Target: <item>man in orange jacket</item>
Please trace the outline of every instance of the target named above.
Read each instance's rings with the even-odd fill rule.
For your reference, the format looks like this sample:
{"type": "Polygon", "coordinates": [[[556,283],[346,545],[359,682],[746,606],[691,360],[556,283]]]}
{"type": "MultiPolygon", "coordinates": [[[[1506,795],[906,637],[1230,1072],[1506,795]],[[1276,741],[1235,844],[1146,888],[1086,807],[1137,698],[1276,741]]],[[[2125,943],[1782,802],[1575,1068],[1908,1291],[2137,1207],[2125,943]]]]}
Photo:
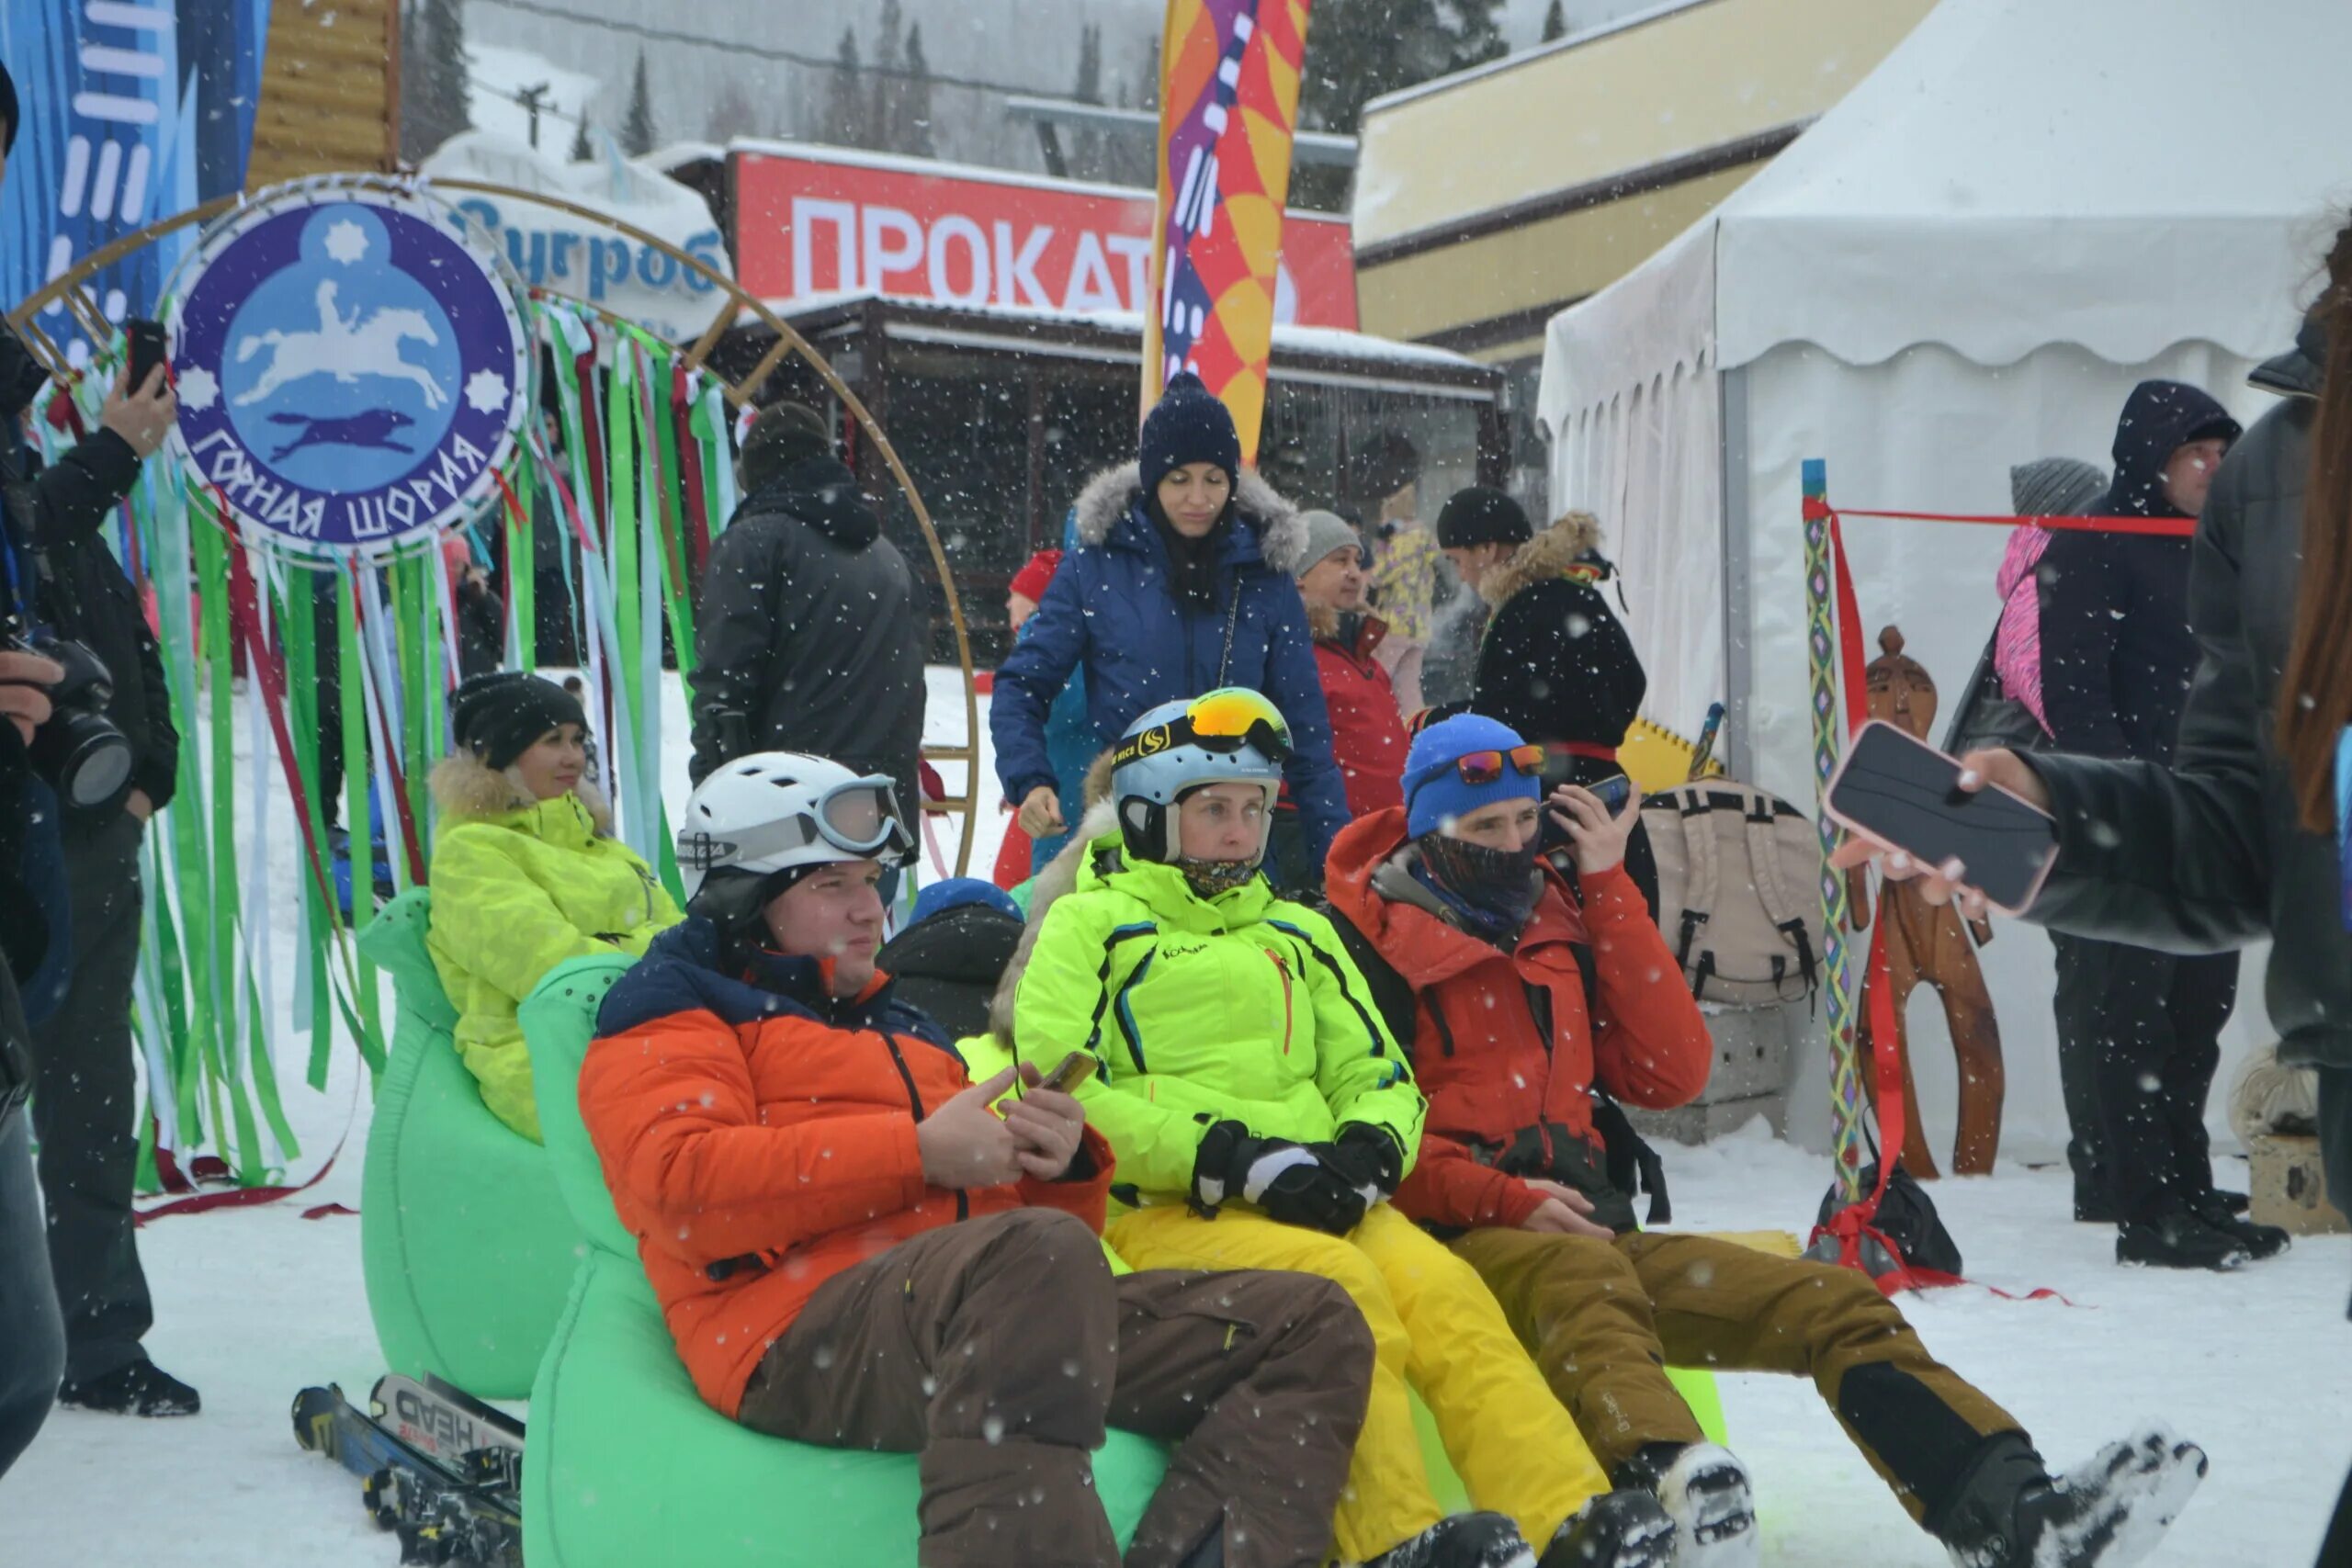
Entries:
{"type": "Polygon", "coordinates": [[[877,971],[883,863],[909,847],[889,785],[816,757],[766,752],[722,765],[695,791],[679,846],[693,911],[608,995],[579,1084],[582,1111],[623,1223],[632,1231],[680,1351],[706,1401],[749,1427],[808,1443],[922,1453],[923,1565],[1111,1565],[1121,1559],[1088,1459],[1110,1424],[1178,1445],[1124,1561],[1154,1568],[1309,1568],[1321,1561],[1369,1393],[1374,1344],[1361,1316],[1337,1285],[1297,1274],[1145,1271],[1114,1278],[1099,1241],[1113,1157],[1071,1096],[1042,1089],[1033,1068],[1001,1116],[991,1103],[1015,1085],[1012,1068],[975,1086],[947,1040],[877,971]]]}
{"type": "Polygon", "coordinates": [[[1405,807],[1356,820],[1337,838],[1326,871],[1334,923],[1413,1063],[1430,1108],[1418,1163],[1393,1200],[1476,1268],[1616,1486],[1655,1489],[1678,1525],[1678,1568],[1748,1568],[1758,1560],[1750,1482],[1736,1457],[1710,1443],[1662,1370],[1668,1364],[1811,1375],[1845,1429],[1906,1507],[1967,1568],[2120,1568],[2151,1550],[2204,1472],[2203,1452],[2151,1427],[2053,1480],[2017,1420],[1930,1355],[1898,1312],[1861,1272],[1782,1258],[1706,1236],[1641,1232],[1594,1122],[1595,1086],[1632,1104],[1660,1109],[1689,1100],[1705,1085],[1713,1047],[1703,1021],[1623,860],[1640,798],[1611,814],[1590,791],[1565,784],[1548,803],[1572,850],[1547,861],[1538,853],[1544,751],[1498,721],[1467,713],[1422,729],[1404,766],[1405,807]]]}

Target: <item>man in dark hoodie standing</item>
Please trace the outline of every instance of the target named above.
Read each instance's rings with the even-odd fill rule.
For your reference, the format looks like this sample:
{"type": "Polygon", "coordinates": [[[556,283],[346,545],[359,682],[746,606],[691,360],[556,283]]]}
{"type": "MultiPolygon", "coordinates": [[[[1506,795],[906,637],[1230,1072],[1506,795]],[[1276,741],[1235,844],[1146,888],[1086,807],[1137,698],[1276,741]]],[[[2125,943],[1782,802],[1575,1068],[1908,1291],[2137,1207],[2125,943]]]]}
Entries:
{"type": "Polygon", "coordinates": [[[787,750],[828,756],[861,774],[896,780],[902,819],[913,823],[925,696],[923,662],[929,608],[904,555],[888,539],[852,471],[835,457],[827,423],[807,406],[782,402],[761,412],[745,438],[737,470],[744,500],[710,552],[698,608],[691,777],[697,783],[725,761],[758,751],[787,750]]]}
{"type": "MultiPolygon", "coordinates": [[[[24,442],[23,416],[46,382],[46,370],[13,333],[0,331],[0,489],[5,489],[9,551],[30,618],[57,637],[80,643],[104,665],[111,682],[102,711],[130,744],[129,786],[119,796],[67,808],[60,818],[70,977],[45,1018],[30,1031],[35,1073],[32,1112],[51,1261],[68,1341],[62,1404],[143,1416],[194,1414],[200,1403],[195,1390],[154,1368],[140,1342],[153,1320],[153,1303],[137,1256],[131,1202],[136,1172],[138,1098],[129,1009],[141,940],[141,847],[148,818],[172,797],[179,747],[156,643],[136,591],[106,540],[107,525],[176,417],[176,400],[160,367],[137,389],[119,379],[106,401],[100,427],[42,472],[24,442]]],[[[13,85],[0,72],[0,144],[12,151],[18,116],[13,85]]]]}
{"type": "MultiPolygon", "coordinates": [[[[2052,934],[2057,954],[2056,1017],[2078,1220],[2118,1223],[2119,1262],[2224,1270],[2284,1248],[2285,1234],[2239,1219],[2239,1199],[2214,1190],[2203,1110],[2219,1056],[2218,1037],[2234,1005],[2238,961],[2234,953],[2185,957],[2128,944],[2052,934]]],[[[2074,531],[2055,535],[2038,566],[2045,714],[2058,747],[2067,752],[2171,765],[2198,647],[2187,616],[2189,539],[2074,531]]],[[[2103,515],[2194,518],[2201,510],[2214,473],[2241,428],[2211,396],[2180,382],[2149,380],[2132,389],[2117,428],[2112,487],[2095,510],[2103,515]]]]}

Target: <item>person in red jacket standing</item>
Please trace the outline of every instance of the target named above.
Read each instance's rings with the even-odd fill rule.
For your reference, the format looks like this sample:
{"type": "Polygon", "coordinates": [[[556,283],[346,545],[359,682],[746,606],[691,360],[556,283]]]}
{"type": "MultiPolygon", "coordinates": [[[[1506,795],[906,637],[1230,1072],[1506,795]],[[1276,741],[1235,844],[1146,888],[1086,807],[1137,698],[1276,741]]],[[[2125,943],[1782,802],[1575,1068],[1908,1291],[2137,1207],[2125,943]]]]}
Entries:
{"type": "Polygon", "coordinates": [[[910,849],[887,780],[807,755],[762,752],[720,765],[694,792],[678,847],[692,912],[609,992],[580,1077],[580,1106],[621,1221],[632,1233],[678,1348],[704,1400],[747,1427],[807,1443],[922,1453],[923,1568],[1114,1564],[1122,1560],[1090,1466],[1110,1424],[1176,1445],[1124,1561],[1133,1568],[1315,1568],[1323,1558],[1370,1393],[1374,1346],[1363,1319],[1337,1284],[1299,1273],[1143,1271],[1114,1278],[1099,1242],[1114,1158],[1075,1100],[1012,1067],[975,1085],[947,1039],[878,969],[883,863],[910,849]]]}
{"type": "Polygon", "coordinates": [[[1704,1087],[1713,1048],[1703,1020],[1623,861],[1639,795],[1613,816],[1581,786],[1561,785],[1548,806],[1571,842],[1574,878],[1538,852],[1544,751],[1498,721],[1469,713],[1427,727],[1415,738],[1402,776],[1405,805],[1355,821],[1336,840],[1326,872],[1334,923],[1410,1055],[1430,1109],[1418,1162],[1393,1201],[1476,1269],[1616,1486],[1654,1488],[1679,1528],[1680,1568],[1747,1568],[1758,1561],[1751,1486],[1742,1465],[1704,1436],[1662,1370],[1668,1364],[1811,1375],[1847,1432],[1911,1513],[1971,1568],[2116,1568],[2146,1553],[2204,1472],[2204,1454],[2154,1427],[2109,1447],[2064,1480],[2052,1479],[2016,1419],[1935,1359],[1866,1275],[1700,1235],[1640,1233],[1593,1123],[1594,1087],[1637,1106],[1668,1108],[1704,1087]]]}
{"type": "Polygon", "coordinates": [[[1329,712],[1335,750],[1351,818],[1403,804],[1398,782],[1408,741],[1389,670],[1374,657],[1387,634],[1387,623],[1366,609],[1368,554],[1355,527],[1328,510],[1302,513],[1308,540],[1298,579],[1313,637],[1317,668],[1329,712]]]}

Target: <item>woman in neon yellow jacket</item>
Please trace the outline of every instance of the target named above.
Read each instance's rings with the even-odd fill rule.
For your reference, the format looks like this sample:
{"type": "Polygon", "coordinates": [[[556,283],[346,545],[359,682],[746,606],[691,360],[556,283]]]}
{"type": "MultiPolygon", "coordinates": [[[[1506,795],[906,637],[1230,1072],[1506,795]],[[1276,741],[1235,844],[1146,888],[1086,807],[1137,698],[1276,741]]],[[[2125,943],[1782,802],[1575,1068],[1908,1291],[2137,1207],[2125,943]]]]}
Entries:
{"type": "Polygon", "coordinates": [[[1151,709],[1131,726],[1116,750],[1110,816],[1090,815],[1071,890],[1034,914],[1030,942],[1008,973],[995,1018],[1021,1060],[1048,1072],[1073,1050],[1091,1055],[1094,1073],[1078,1094],[1116,1156],[1106,1241],[1136,1269],[1296,1269],[1339,1281],[1363,1309],[1378,1346],[1374,1391],[1334,1533],[1341,1558],[1366,1564],[1464,1565],[1524,1562],[1532,1540],[1547,1568],[1580,1562],[1639,1565],[1670,1561],[1673,1529],[1652,1499],[1628,1492],[1587,1507],[1609,1484],[1477,1276],[1386,1203],[1419,1147],[1426,1105],[1363,981],[1323,915],[1276,897],[1258,869],[1289,736],[1278,712],[1258,693],[1232,688],[1151,709]],[[1406,1393],[1408,1382],[1429,1404],[1452,1463],[1481,1512],[1444,1517],[1425,1472],[1406,1393]]]}
{"type": "Polygon", "coordinates": [[[432,901],[426,944],[458,1019],[454,1040],[489,1109],[512,1129],[536,1142],[540,1137],[528,1059],[517,1018],[517,1006],[548,972],[567,959],[617,951],[640,955],[654,935],[681,919],[681,911],[641,858],[610,835],[610,815],[601,795],[583,782],[585,716],[576,699],[553,682],[518,672],[493,672],[467,681],[453,695],[451,711],[456,750],[435,768],[430,785],[440,814],[430,869],[432,901]]]}

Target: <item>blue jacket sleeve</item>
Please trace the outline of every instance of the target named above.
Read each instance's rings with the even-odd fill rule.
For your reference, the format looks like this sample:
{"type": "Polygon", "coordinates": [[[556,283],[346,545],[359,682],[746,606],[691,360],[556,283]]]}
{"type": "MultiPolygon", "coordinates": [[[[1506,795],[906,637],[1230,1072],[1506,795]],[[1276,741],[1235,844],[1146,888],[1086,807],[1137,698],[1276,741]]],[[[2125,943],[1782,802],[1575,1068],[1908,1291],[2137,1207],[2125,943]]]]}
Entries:
{"type": "Polygon", "coordinates": [[[1350,820],[1342,776],[1337,764],[1329,713],[1303,602],[1294,583],[1284,577],[1270,582],[1265,693],[1282,712],[1291,730],[1294,754],[1285,765],[1285,776],[1306,829],[1312,863],[1319,876],[1334,837],[1350,820]]]}
{"type": "Polygon", "coordinates": [[[1046,744],[1046,718],[1052,705],[1083,660],[1087,638],[1087,623],[1076,559],[1066,560],[997,675],[989,721],[999,774],[1007,800],[1017,807],[1036,786],[1059,787],[1046,744]]]}

